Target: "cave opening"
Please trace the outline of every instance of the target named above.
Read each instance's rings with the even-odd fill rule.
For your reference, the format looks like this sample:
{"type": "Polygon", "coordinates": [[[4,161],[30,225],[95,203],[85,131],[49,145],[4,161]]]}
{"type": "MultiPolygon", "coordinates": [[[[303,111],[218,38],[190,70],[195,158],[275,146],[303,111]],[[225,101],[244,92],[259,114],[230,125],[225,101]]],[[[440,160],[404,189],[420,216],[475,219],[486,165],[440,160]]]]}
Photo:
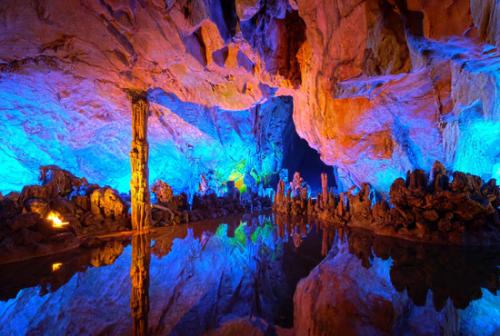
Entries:
{"type": "Polygon", "coordinates": [[[288,171],[288,179],[291,181],[295,172],[299,172],[309,187],[310,191],[313,196],[317,195],[321,190],[321,174],[326,173],[328,177],[329,187],[335,187],[334,168],[326,164],[321,160],[321,156],[315,149],[311,148],[307,141],[298,135],[295,124],[292,119],[290,126],[289,134],[284,151],[283,162],[282,167],[288,171]]]}

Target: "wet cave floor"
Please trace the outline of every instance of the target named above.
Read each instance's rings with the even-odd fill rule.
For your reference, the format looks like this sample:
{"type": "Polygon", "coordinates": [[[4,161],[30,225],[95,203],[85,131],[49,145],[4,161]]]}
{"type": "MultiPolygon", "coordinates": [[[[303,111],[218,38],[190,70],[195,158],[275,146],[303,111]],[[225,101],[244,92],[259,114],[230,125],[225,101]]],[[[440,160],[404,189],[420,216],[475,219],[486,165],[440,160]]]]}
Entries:
{"type": "MultiPolygon", "coordinates": [[[[334,269],[331,279],[337,289],[348,288],[352,297],[388,296],[392,300],[407,300],[410,305],[426,311],[407,318],[416,324],[442,319],[443,312],[450,308],[460,312],[471,330],[483,324],[490,325],[500,314],[500,300],[498,296],[500,260],[499,250],[466,249],[418,244],[380,237],[361,231],[346,231],[324,227],[313,223],[296,223],[269,215],[255,216],[237,216],[195,224],[157,229],[145,238],[146,245],[138,249],[136,237],[109,239],[106,243],[68,253],[0,266],[0,335],[42,334],[61,335],[126,335],[132,333],[134,321],[130,310],[137,310],[137,300],[131,305],[131,294],[140,285],[139,292],[145,294],[150,307],[138,307],[148,321],[148,335],[197,335],[220,331],[226,324],[247,322],[260,329],[280,334],[291,332],[298,314],[302,315],[307,305],[297,307],[297,300],[315,300],[314,292],[325,290],[321,278],[328,269],[317,266],[330,263],[334,269]],[[141,285],[130,280],[132,262],[145,265],[140,273],[141,285]],[[306,286],[322,284],[322,288],[296,293],[298,281],[312,277],[306,286]],[[373,284],[384,283],[381,288],[373,284]]],[[[352,303],[365,301],[344,299],[337,302],[342,310],[349,310],[352,303]]]]}

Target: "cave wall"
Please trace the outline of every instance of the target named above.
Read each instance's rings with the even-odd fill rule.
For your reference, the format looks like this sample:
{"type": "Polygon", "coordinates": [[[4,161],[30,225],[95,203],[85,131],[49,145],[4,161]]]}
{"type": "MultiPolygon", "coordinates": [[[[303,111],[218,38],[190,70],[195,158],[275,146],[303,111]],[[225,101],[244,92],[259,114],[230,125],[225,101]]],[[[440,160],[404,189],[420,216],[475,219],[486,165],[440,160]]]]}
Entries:
{"type": "MultiPolygon", "coordinates": [[[[316,6],[307,1],[299,2],[299,14],[304,18],[307,28],[307,43],[303,49],[302,74],[306,79],[295,101],[294,119],[300,134],[319,152],[326,163],[338,165],[346,184],[367,181],[385,191],[393,179],[404,175],[407,170],[415,167],[429,169],[436,158],[451,168],[476,173],[486,178],[498,175],[499,147],[498,97],[499,73],[498,53],[495,46],[484,42],[494,42],[489,27],[481,35],[471,16],[471,7],[483,15],[491,17],[493,2],[481,4],[474,1],[449,1],[437,2],[415,1],[335,1],[324,6],[316,6]],[[477,105],[479,111],[470,119],[464,112],[477,105]],[[406,26],[406,32],[401,36],[399,27],[406,26]]],[[[498,25],[498,20],[482,19],[488,27],[498,25]]]]}
{"type": "Polygon", "coordinates": [[[495,0],[452,0],[433,2],[418,0],[234,0],[159,1],[153,0],[49,0],[25,1],[5,0],[0,3],[0,133],[1,191],[6,192],[36,181],[38,165],[54,163],[97,182],[128,191],[128,146],[130,138],[130,105],[124,89],[131,88],[149,91],[152,99],[151,152],[151,178],[162,177],[178,191],[194,189],[199,173],[210,171],[220,180],[239,178],[252,167],[259,178],[278,172],[281,166],[293,108],[293,121],[298,134],[320,153],[323,162],[336,167],[344,185],[366,181],[383,190],[396,178],[412,168],[429,169],[435,159],[439,159],[449,167],[489,177],[500,177],[499,70],[500,22],[498,5],[495,0]]]}

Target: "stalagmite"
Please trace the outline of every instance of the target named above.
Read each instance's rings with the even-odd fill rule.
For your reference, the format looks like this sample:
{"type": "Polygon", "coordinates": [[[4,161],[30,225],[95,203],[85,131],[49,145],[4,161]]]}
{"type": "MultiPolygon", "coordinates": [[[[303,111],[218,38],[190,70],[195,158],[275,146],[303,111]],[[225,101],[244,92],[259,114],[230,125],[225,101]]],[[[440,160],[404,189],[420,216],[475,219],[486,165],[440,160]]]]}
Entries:
{"type": "Polygon", "coordinates": [[[151,249],[150,244],[151,240],[148,234],[141,233],[133,236],[132,239],[132,260],[130,272],[131,283],[132,285],[130,300],[131,313],[133,320],[133,335],[136,336],[148,335],[149,292],[149,277],[150,257],[151,249]]]}
{"type": "Polygon", "coordinates": [[[149,173],[148,164],[149,147],[147,139],[147,125],[149,109],[146,93],[142,92],[130,91],[129,94],[132,101],[132,140],[130,156],[132,174],[130,186],[131,194],[131,215],[132,229],[137,230],[143,230],[150,228],[151,218],[151,210],[148,180],[149,173]]]}
{"type": "Polygon", "coordinates": [[[285,206],[286,202],[285,201],[285,185],[284,181],[280,179],[278,183],[273,206],[275,211],[279,213],[284,211],[283,206],[285,206]]]}
{"type": "Polygon", "coordinates": [[[321,200],[323,204],[323,207],[326,207],[328,198],[328,176],[326,173],[322,173],[321,176],[321,183],[322,189],[321,200]]]}

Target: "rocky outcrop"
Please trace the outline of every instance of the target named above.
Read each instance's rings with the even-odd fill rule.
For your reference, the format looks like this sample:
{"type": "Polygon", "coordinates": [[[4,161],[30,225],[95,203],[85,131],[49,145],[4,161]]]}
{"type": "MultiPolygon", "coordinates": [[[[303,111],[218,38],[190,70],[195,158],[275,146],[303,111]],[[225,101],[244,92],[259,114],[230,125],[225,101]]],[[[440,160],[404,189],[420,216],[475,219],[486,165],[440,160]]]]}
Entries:
{"type": "Polygon", "coordinates": [[[189,212],[190,208],[186,194],[182,193],[178,195],[174,195],[172,187],[163,181],[158,179],[152,186],[152,192],[155,196],[156,199],[152,206],[152,222],[155,226],[174,225],[189,222],[189,212]]]}
{"type": "MultiPolygon", "coordinates": [[[[485,83],[498,83],[494,74],[498,69],[498,54],[492,46],[483,45],[475,36],[471,16],[471,7],[480,7],[476,1],[444,1],[440,2],[410,1],[384,2],[380,9],[372,9],[382,2],[370,1],[336,1],[331,5],[319,6],[315,3],[299,2],[299,11],[307,25],[307,40],[302,50],[301,67],[304,80],[300,92],[294,95],[294,118],[299,134],[321,153],[322,159],[328,164],[338,166],[344,185],[361,184],[364,180],[379,189],[388,190],[392,180],[415,168],[430,169],[435,160],[444,161],[446,166],[480,175],[485,179],[496,175],[496,162],[493,158],[499,151],[486,144],[485,150],[475,151],[478,145],[467,139],[481,136],[494,140],[498,129],[498,113],[488,113],[491,100],[498,101],[497,90],[485,83]],[[371,44],[369,37],[383,31],[372,27],[367,13],[371,13],[391,27],[406,26],[406,34],[399,37],[394,32],[371,44]],[[370,61],[364,57],[375,54],[369,51],[371,45],[380,46],[382,51],[397,50],[370,61]],[[476,119],[467,112],[467,107],[477,102],[481,109],[476,119]],[[395,62],[393,58],[407,55],[408,67],[390,67],[405,61],[395,62]],[[449,129],[455,128],[458,117],[463,120],[459,135],[449,129]],[[482,161],[482,165],[474,164],[470,154],[482,161]],[[373,72],[362,68],[372,63],[373,72]],[[485,120],[490,125],[479,126],[485,120]],[[483,92],[490,92],[489,98],[483,92]]],[[[496,24],[497,20],[485,25],[489,27],[496,24]]],[[[477,10],[484,14],[488,10],[477,10]]]]}
{"type": "Polygon", "coordinates": [[[97,185],[89,184],[86,179],[76,177],[71,173],[56,166],[43,166],[40,170],[41,185],[25,186],[21,193],[10,193],[0,201],[0,256],[1,262],[9,261],[56,253],[77,247],[83,242],[81,238],[89,234],[96,234],[114,232],[130,229],[130,225],[128,213],[128,206],[116,191],[108,187],[101,188],[97,185]]]}
{"type": "MultiPolygon", "coordinates": [[[[103,218],[119,219],[125,217],[127,214],[127,205],[122,201],[120,197],[116,191],[108,187],[105,187],[94,190],[90,195],[90,209],[92,214],[96,216],[105,217],[103,218]]],[[[81,202],[81,199],[78,200],[81,202]]]]}

